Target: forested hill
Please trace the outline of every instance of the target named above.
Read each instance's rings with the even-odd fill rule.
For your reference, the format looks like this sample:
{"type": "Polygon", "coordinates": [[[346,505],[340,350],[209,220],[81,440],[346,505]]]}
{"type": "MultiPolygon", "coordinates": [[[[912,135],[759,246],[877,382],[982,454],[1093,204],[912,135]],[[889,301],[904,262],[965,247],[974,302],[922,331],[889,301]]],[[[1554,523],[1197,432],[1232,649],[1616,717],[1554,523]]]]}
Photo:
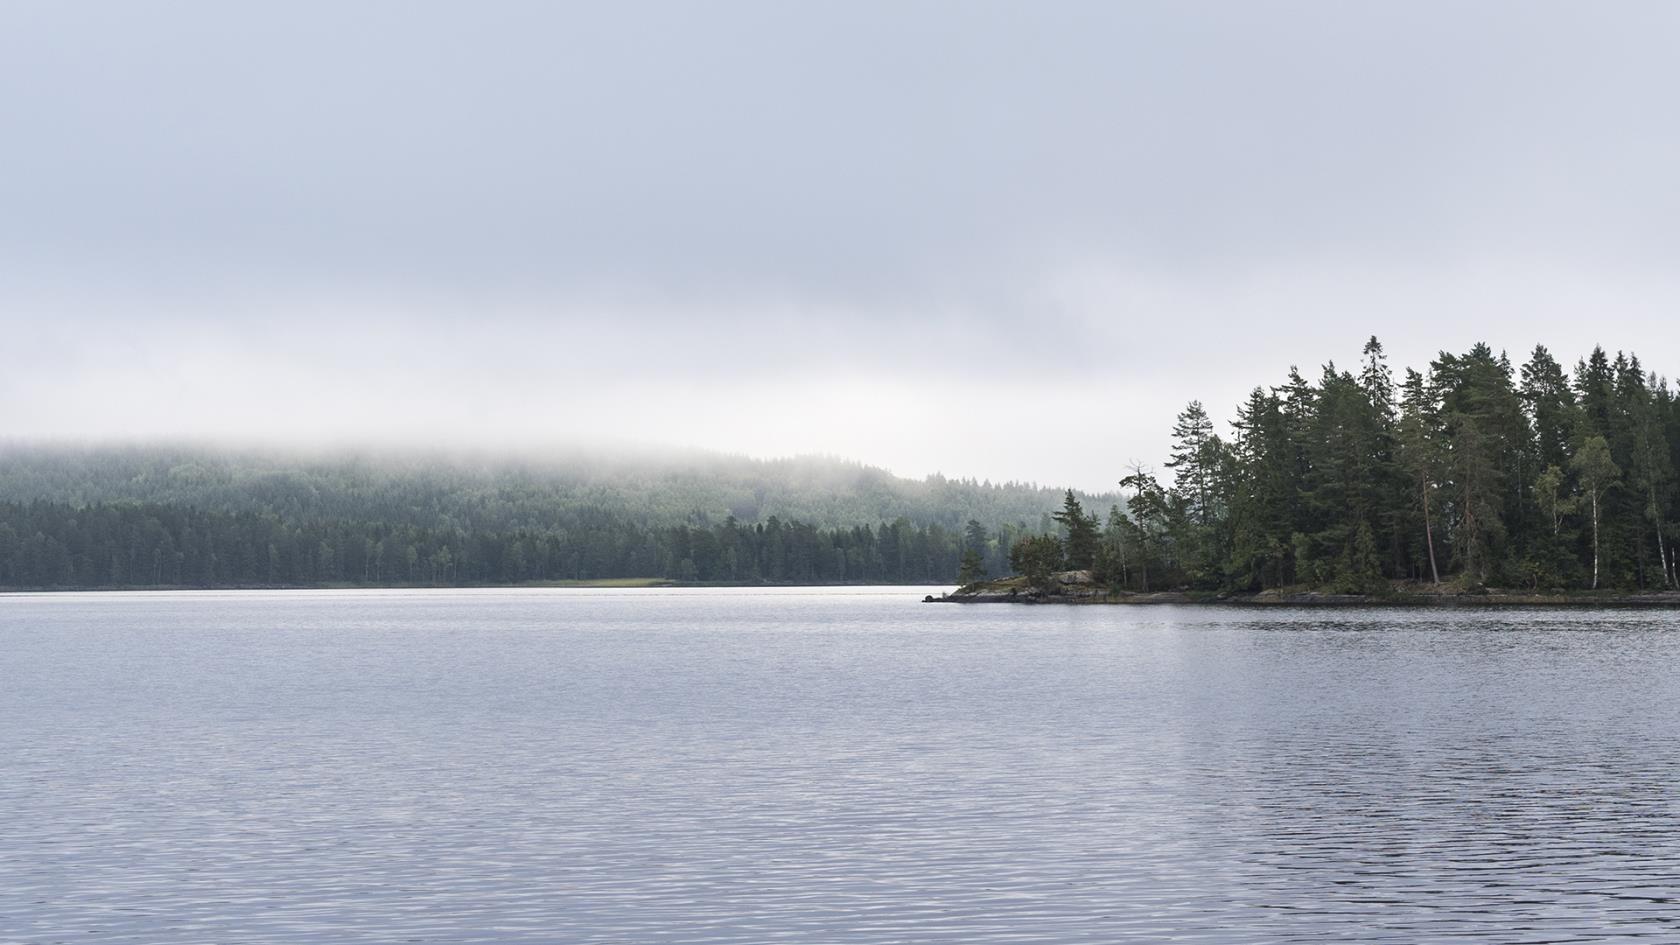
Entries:
{"type": "Polygon", "coordinates": [[[360,584],[473,584],[642,577],[728,582],[951,582],[966,544],[982,547],[995,574],[1004,570],[1013,537],[1046,529],[1063,493],[1033,485],[930,478],[912,481],[860,464],[818,457],[765,461],[703,453],[658,456],[586,454],[517,458],[430,454],[302,457],[275,452],[149,447],[80,448],[12,445],[0,447],[0,587],[194,586],[360,584]]]}
{"type": "Polygon", "coordinates": [[[1062,536],[1022,540],[1012,547],[1014,566],[1038,584],[1061,568],[1092,568],[1096,582],[1120,591],[1192,588],[1238,592],[1293,587],[1380,594],[1405,581],[1472,591],[1483,586],[1536,589],[1662,589],[1680,586],[1675,547],[1680,528],[1680,396],[1633,355],[1596,349],[1569,368],[1541,346],[1520,364],[1480,343],[1461,355],[1443,352],[1426,367],[1395,377],[1376,338],[1370,338],[1354,371],[1326,365],[1314,381],[1292,369],[1278,386],[1258,387],[1234,412],[1232,437],[1220,436],[1202,403],[1189,403],[1174,426],[1170,478],[1135,472],[1121,483],[1128,496],[1121,508],[1087,511],[1071,497],[1057,519],[1066,526],[1062,536]]]}

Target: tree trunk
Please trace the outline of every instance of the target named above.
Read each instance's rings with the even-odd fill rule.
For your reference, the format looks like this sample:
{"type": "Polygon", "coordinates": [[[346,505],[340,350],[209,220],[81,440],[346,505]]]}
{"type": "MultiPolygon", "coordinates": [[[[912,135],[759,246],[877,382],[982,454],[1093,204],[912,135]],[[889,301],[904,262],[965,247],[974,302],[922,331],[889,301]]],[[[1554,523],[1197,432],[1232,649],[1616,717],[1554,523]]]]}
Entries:
{"type": "Polygon", "coordinates": [[[1595,489],[1591,494],[1593,537],[1593,568],[1592,589],[1597,590],[1599,581],[1599,518],[1598,493],[1595,489]]]}
{"type": "MultiPolygon", "coordinates": [[[[1656,498],[1655,479],[1647,478],[1648,506],[1653,515],[1659,550],[1659,562],[1662,566],[1665,588],[1670,587],[1669,571],[1667,565],[1667,560],[1663,552],[1664,544],[1661,532],[1662,525],[1661,514],[1656,498]]],[[[1649,441],[1646,442],[1645,451],[1647,469],[1651,466],[1649,441]]]]}
{"type": "Polygon", "coordinates": [[[1433,546],[1431,517],[1428,500],[1427,481],[1420,478],[1421,489],[1420,490],[1425,518],[1426,543],[1428,550],[1432,579],[1435,586],[1440,583],[1435,553],[1433,546]]]}
{"type": "Polygon", "coordinates": [[[1669,572],[1667,565],[1667,557],[1660,524],[1656,528],[1657,541],[1659,552],[1659,562],[1662,568],[1665,588],[1671,587],[1669,572]]]}
{"type": "Polygon", "coordinates": [[[1482,583],[1482,574],[1479,565],[1479,545],[1475,519],[1473,482],[1466,482],[1464,499],[1463,528],[1467,535],[1464,574],[1479,584],[1482,583]]]}

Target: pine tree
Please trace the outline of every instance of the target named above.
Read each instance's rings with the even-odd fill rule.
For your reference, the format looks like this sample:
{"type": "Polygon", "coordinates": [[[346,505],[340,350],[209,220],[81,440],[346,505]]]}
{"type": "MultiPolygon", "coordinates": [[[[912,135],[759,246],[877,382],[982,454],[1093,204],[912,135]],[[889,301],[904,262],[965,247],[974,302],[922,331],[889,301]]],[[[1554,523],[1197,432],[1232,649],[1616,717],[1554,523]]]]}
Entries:
{"type": "Polygon", "coordinates": [[[1212,422],[1200,401],[1191,401],[1179,414],[1172,431],[1173,443],[1170,460],[1165,464],[1175,472],[1175,490],[1184,497],[1190,517],[1199,525],[1209,526],[1215,513],[1213,485],[1216,473],[1215,438],[1212,422]]]}
{"type": "Polygon", "coordinates": [[[1175,472],[1173,495],[1175,501],[1177,533],[1174,539],[1182,550],[1191,583],[1214,588],[1222,582],[1230,546],[1229,511],[1237,475],[1235,459],[1226,445],[1213,431],[1213,424],[1200,401],[1192,401],[1178,416],[1173,431],[1172,459],[1166,465],[1175,472]]]}
{"type": "Polygon", "coordinates": [[[1098,540],[1098,524],[1094,518],[1087,515],[1071,489],[1065,492],[1063,509],[1052,517],[1065,530],[1064,555],[1068,566],[1073,569],[1091,569],[1095,562],[1098,540]]]}
{"type": "Polygon", "coordinates": [[[1290,441],[1278,395],[1255,388],[1233,425],[1237,433],[1233,458],[1242,487],[1232,490],[1231,522],[1231,549],[1226,567],[1228,585],[1249,591],[1289,584],[1288,564],[1290,549],[1287,539],[1292,526],[1291,509],[1294,498],[1294,485],[1291,479],[1294,446],[1290,441]]]}
{"type": "Polygon", "coordinates": [[[1154,570],[1158,583],[1171,561],[1163,546],[1173,515],[1171,499],[1150,472],[1140,467],[1134,467],[1132,474],[1119,482],[1122,488],[1131,490],[1133,494],[1127,501],[1128,520],[1133,530],[1133,541],[1138,551],[1137,558],[1142,590],[1146,592],[1151,589],[1151,564],[1155,565],[1154,570]]]}
{"type": "Polygon", "coordinates": [[[1537,469],[1567,465],[1570,453],[1569,448],[1579,422],[1575,398],[1563,369],[1543,345],[1536,345],[1529,361],[1521,370],[1520,396],[1533,433],[1537,469]]]}

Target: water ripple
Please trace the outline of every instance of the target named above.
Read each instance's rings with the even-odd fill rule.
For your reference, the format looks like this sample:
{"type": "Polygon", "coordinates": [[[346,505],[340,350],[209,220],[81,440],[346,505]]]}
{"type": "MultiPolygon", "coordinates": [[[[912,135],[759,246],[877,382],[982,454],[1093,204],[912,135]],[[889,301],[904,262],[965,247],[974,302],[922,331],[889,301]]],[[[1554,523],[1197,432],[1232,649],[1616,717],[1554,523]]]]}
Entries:
{"type": "Polygon", "coordinates": [[[720,593],[544,592],[14,596],[0,609],[0,943],[318,942],[595,943],[1623,942],[1680,940],[1680,636],[1662,613],[1302,611],[917,606],[918,593],[720,593]]]}

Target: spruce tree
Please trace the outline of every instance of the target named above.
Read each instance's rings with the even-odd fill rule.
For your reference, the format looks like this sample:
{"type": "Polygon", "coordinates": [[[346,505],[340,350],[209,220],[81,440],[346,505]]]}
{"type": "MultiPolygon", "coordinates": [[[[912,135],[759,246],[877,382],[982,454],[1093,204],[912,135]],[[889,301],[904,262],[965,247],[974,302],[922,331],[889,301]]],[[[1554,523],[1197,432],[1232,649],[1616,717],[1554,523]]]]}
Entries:
{"type": "Polygon", "coordinates": [[[1070,488],[1065,494],[1063,508],[1052,517],[1065,530],[1064,555],[1068,567],[1074,569],[1091,569],[1095,562],[1098,540],[1098,522],[1086,513],[1070,488]]]}

